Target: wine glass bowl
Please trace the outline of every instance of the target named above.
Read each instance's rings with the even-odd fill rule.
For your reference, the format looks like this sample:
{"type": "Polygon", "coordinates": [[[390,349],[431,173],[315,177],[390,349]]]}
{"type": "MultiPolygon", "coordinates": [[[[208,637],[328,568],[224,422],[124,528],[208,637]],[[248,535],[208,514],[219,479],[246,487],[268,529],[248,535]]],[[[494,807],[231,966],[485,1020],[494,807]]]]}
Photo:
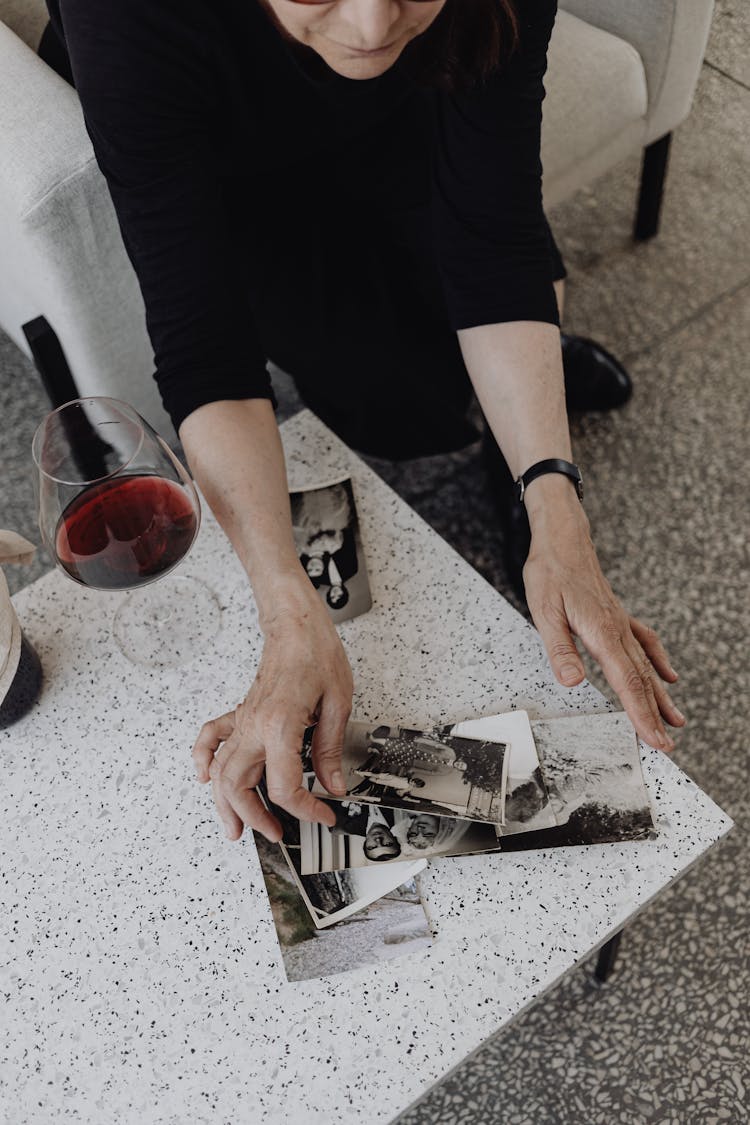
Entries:
{"type": "Polygon", "coordinates": [[[44,541],[59,567],[75,581],[93,588],[111,590],[134,589],[167,574],[184,558],[195,540],[200,522],[200,505],[191,478],[160,436],[129,405],[106,397],[73,400],[49,414],[38,427],[31,446],[37,469],[40,529],[44,541]]]}
{"type": "Polygon", "coordinates": [[[59,568],[79,585],[99,590],[131,592],[117,606],[112,633],[124,655],[134,663],[155,667],[177,666],[194,658],[210,646],[220,626],[221,611],[215,595],[200,580],[190,577],[163,578],[185,558],[197,537],[201,515],[198,494],[188,473],[163,440],[129,404],[108,397],[74,399],[48,414],[38,427],[32,443],[41,536],[59,568]]]}

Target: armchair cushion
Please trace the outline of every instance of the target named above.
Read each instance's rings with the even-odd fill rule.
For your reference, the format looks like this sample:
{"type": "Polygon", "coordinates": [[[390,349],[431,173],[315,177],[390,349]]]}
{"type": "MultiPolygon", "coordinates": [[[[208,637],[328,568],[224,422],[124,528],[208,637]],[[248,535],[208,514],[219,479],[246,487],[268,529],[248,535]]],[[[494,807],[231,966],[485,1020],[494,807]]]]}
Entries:
{"type": "Polygon", "coordinates": [[[648,144],[676,128],[686,117],[690,109],[708,37],[715,0],[561,0],[561,7],[591,24],[623,39],[633,45],[642,58],[646,76],[649,101],[645,140],[648,144]]]}
{"type": "Polygon", "coordinates": [[[95,160],[77,93],[0,21],[0,106],[2,110],[0,145],[0,325],[27,355],[29,350],[22,332],[24,322],[43,314],[56,331],[81,394],[106,394],[127,399],[166,436],[174,435],[152,378],[153,356],[146,330],[143,302],[137,280],[126,256],[109,192],[95,160]]]}
{"type": "Polygon", "coordinates": [[[28,213],[62,182],[86,172],[88,166],[96,168],[92,147],[84,127],[82,111],[76,92],[44,63],[4,24],[0,21],[0,105],[2,109],[2,127],[0,131],[0,204],[19,218],[28,213]]]}
{"type": "Polygon", "coordinates": [[[543,109],[542,150],[545,204],[552,205],[582,186],[641,143],[644,134],[648,102],[644,68],[639,54],[631,44],[560,9],[550,44],[545,85],[547,93],[543,109]]]}

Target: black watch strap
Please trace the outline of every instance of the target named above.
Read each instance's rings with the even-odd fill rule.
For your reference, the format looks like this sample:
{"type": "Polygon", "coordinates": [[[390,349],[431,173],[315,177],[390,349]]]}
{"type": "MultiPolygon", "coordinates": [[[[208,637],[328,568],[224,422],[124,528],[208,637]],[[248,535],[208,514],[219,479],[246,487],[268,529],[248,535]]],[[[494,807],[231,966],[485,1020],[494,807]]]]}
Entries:
{"type": "Polygon", "coordinates": [[[558,473],[568,476],[575,485],[579,500],[583,502],[583,479],[579,468],[575,464],[559,458],[551,458],[537,462],[533,465],[515,480],[517,499],[523,503],[525,491],[529,484],[538,477],[550,473],[558,473]]]}

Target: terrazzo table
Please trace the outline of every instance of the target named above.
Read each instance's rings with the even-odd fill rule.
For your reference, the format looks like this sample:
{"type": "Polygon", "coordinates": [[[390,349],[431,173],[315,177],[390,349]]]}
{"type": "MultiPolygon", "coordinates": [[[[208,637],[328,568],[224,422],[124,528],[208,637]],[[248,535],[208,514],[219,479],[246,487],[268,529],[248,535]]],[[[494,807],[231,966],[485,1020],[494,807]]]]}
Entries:
{"type": "MultiPolygon", "coordinates": [[[[246,579],[223,534],[206,511],[198,542],[180,572],[203,578],[222,600],[222,631],[200,661],[159,675],[126,663],[112,639],[109,622],[121,596],[85,591],[55,571],[23,591],[14,603],[46,666],[46,687],[35,713],[0,737],[0,993],[0,1120],[5,1125],[42,1125],[62,1121],[107,1125],[244,1125],[389,1121],[617,930],[727,831],[730,820],[664,755],[642,746],[645,775],[662,835],[656,842],[440,861],[422,876],[423,894],[437,936],[430,951],[319,981],[286,984],[253,843],[228,843],[217,826],[209,791],[194,782],[189,748],[202,721],[227,709],[245,693],[261,651],[257,617],[246,579]]],[[[355,675],[355,713],[369,719],[385,715],[419,726],[525,707],[533,718],[606,710],[604,698],[588,684],[570,692],[554,683],[537,635],[509,604],[307,411],[282,427],[292,488],[350,469],[358,502],[374,600],[373,611],[340,627],[355,675]]]]}

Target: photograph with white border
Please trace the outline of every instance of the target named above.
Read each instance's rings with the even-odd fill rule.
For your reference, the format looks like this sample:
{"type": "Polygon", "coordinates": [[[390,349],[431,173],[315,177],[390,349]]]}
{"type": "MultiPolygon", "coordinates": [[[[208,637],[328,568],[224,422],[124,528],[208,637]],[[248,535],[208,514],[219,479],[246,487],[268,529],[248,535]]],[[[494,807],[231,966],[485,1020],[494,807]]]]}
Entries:
{"type": "Polygon", "coordinates": [[[356,911],[342,912],[321,926],[310,912],[310,892],[331,907],[340,895],[345,899],[353,896],[344,888],[351,882],[350,873],[299,878],[283,848],[256,833],[255,842],[287,979],[291,982],[328,976],[425,950],[433,941],[428,919],[421,901],[417,882],[412,876],[365,903],[356,911]],[[309,894],[302,893],[301,885],[307,886],[309,894]],[[327,898],[326,883],[330,889],[331,899],[327,898]]]}
{"type": "Polygon", "coordinates": [[[334,621],[340,623],[367,612],[373,605],[352,483],[348,475],[338,480],[290,492],[290,505],[295,546],[302,565],[334,621]]]}
{"type": "Polygon", "coordinates": [[[385,722],[369,722],[353,719],[347,724],[341,762],[346,791],[341,797],[329,793],[317,779],[313,786],[313,793],[333,799],[383,805],[392,808],[499,824],[503,823],[509,756],[507,744],[494,742],[486,738],[471,738],[455,735],[451,727],[429,733],[385,722]]]}
{"type": "Polygon", "coordinates": [[[544,779],[528,713],[524,709],[461,722],[451,727],[452,733],[472,738],[483,738],[508,743],[510,747],[507,787],[505,802],[505,821],[501,828],[501,835],[506,835],[555,827],[557,822],[544,779]]]}
{"type": "Polygon", "coordinates": [[[415,858],[435,859],[443,857],[495,852],[499,850],[499,826],[490,823],[436,816],[430,813],[416,812],[363,803],[325,801],[338,817],[333,829],[316,822],[296,822],[301,848],[301,869],[304,874],[335,871],[372,865],[392,864],[415,858]]]}
{"type": "Polygon", "coordinates": [[[625,712],[610,713],[532,721],[532,728],[557,827],[502,839],[502,850],[588,845],[652,839],[657,835],[647,790],[644,781],[636,732],[625,712]]]}

